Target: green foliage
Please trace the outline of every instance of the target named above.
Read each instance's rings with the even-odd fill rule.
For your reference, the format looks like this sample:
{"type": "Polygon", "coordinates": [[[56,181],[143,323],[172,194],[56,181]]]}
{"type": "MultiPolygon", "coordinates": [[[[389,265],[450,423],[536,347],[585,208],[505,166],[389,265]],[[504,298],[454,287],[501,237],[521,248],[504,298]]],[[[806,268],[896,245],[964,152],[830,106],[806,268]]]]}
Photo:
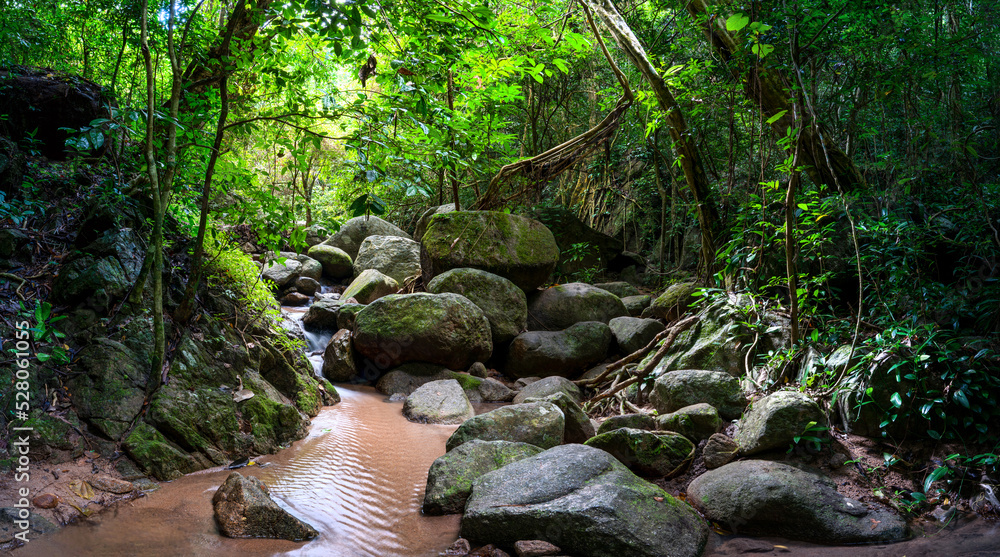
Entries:
{"type": "Polygon", "coordinates": [[[36,299],[34,308],[25,307],[24,302],[20,302],[20,315],[32,325],[29,329],[32,336],[34,355],[40,363],[48,362],[55,365],[62,365],[70,362],[69,347],[62,342],[66,335],[52,325],[68,317],[64,315],[57,316],[52,314],[52,306],[49,302],[36,299]]]}
{"type": "Polygon", "coordinates": [[[810,421],[799,435],[793,437],[793,442],[791,443],[787,452],[789,454],[793,452],[798,445],[803,444],[810,450],[816,452],[821,451],[823,447],[831,442],[831,440],[828,434],[829,428],[825,426],[820,426],[814,421],[810,421]]]}
{"type": "Polygon", "coordinates": [[[241,302],[246,309],[272,323],[280,318],[280,311],[273,293],[273,283],[267,279],[262,277],[259,269],[251,257],[237,248],[223,243],[206,242],[206,251],[209,261],[206,276],[210,287],[223,290],[230,297],[241,302]]]}

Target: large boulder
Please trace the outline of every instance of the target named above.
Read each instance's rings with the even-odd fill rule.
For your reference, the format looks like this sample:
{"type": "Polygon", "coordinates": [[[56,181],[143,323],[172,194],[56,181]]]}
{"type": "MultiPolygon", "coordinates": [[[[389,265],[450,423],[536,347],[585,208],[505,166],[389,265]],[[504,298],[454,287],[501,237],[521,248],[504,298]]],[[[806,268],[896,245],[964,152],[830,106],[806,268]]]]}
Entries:
{"type": "Polygon", "coordinates": [[[520,216],[497,212],[461,211],[434,215],[422,239],[421,257],[424,283],[428,284],[434,277],[451,269],[466,267],[484,270],[508,279],[526,292],[533,290],[548,280],[559,258],[559,251],[551,232],[539,222],[520,216]]]}
{"type": "Polygon", "coordinates": [[[271,281],[279,288],[289,286],[294,283],[299,276],[303,266],[302,262],[298,261],[295,254],[285,253],[281,253],[278,258],[268,261],[263,268],[262,276],[271,281]]]}
{"type": "Polygon", "coordinates": [[[514,377],[544,377],[556,375],[567,377],[577,375],[588,367],[601,361],[606,357],[612,338],[611,329],[602,322],[581,322],[560,331],[530,331],[517,336],[508,347],[506,373],[514,377]]]}
{"type": "Polygon", "coordinates": [[[696,442],[708,438],[721,430],[724,424],[715,408],[707,403],[700,403],[682,408],[674,412],[656,417],[656,425],[659,430],[676,432],[696,442]]]}
{"type": "Polygon", "coordinates": [[[403,284],[406,279],[420,274],[420,245],[416,242],[407,238],[395,236],[370,236],[362,242],[354,262],[354,272],[358,275],[367,269],[374,269],[393,279],[399,284],[403,284]]]}
{"type": "Polygon", "coordinates": [[[53,298],[62,303],[74,303],[86,300],[88,305],[99,310],[109,308],[114,301],[125,295],[131,285],[126,273],[117,259],[113,257],[94,258],[89,255],[85,255],[62,266],[53,283],[53,298]]]}
{"type": "Polygon", "coordinates": [[[341,295],[341,300],[347,301],[352,298],[363,304],[368,304],[384,296],[396,293],[399,289],[399,285],[396,280],[374,269],[369,269],[360,273],[345,290],[341,295]]]}
{"type": "Polygon", "coordinates": [[[357,374],[357,367],[353,352],[351,331],[342,328],[331,338],[323,354],[323,363],[321,371],[324,377],[332,382],[344,382],[352,380],[357,374]]]}
{"type": "Polygon", "coordinates": [[[408,396],[421,386],[432,381],[452,379],[455,373],[442,365],[417,362],[411,362],[393,369],[379,377],[376,386],[376,390],[388,396],[399,395],[408,396]]]}
{"type": "Polygon", "coordinates": [[[793,443],[795,437],[803,435],[810,424],[825,426],[825,415],[816,402],[804,394],[797,391],[778,391],[754,402],[739,424],[735,439],[739,446],[742,454],[749,455],[773,449],[786,449],[793,443]]]}
{"type": "Polygon", "coordinates": [[[639,291],[636,287],[629,283],[624,281],[613,281],[615,282],[599,283],[593,285],[593,286],[607,291],[620,298],[640,295],[639,291]]]}
{"type": "Polygon", "coordinates": [[[352,257],[343,250],[332,245],[318,244],[313,246],[307,251],[308,256],[320,262],[324,273],[330,277],[336,279],[340,279],[351,276],[354,270],[352,257]]]}
{"type": "MultiPolygon", "coordinates": [[[[51,159],[64,159],[66,155],[66,144],[71,135],[67,130],[82,130],[90,127],[93,120],[112,118],[108,108],[115,105],[106,94],[105,88],[80,76],[68,74],[50,69],[21,66],[10,66],[0,70],[0,113],[6,116],[0,122],[0,135],[6,135],[16,142],[25,139],[30,133],[40,148],[41,154],[51,159]]],[[[87,150],[93,153],[103,152],[106,142],[106,134],[100,129],[96,129],[91,133],[84,134],[85,140],[76,140],[77,150],[87,150]]]]}
{"type": "Polygon", "coordinates": [[[487,440],[503,440],[527,443],[543,448],[548,448],[561,444],[564,438],[565,420],[563,413],[557,406],[549,402],[534,402],[501,407],[474,417],[463,423],[447,441],[446,446],[448,451],[474,439],[487,440]]]}
{"type": "Polygon", "coordinates": [[[571,210],[562,206],[536,207],[530,214],[551,230],[562,256],[559,262],[559,269],[562,274],[570,274],[588,268],[611,268],[613,263],[622,252],[622,242],[587,225],[571,210]],[[585,244],[584,257],[573,260],[573,245],[585,244]]]}
{"type": "Polygon", "coordinates": [[[451,293],[439,294],[418,293],[385,296],[371,303],[356,315],[354,343],[356,350],[383,368],[391,368],[407,362],[416,361],[441,364],[452,369],[467,369],[473,362],[486,360],[492,353],[492,344],[488,320],[480,309],[463,296],[451,293]]]}
{"type": "Polygon", "coordinates": [[[605,557],[612,555],[639,557],[696,557],[701,554],[707,539],[707,526],[694,510],[657,487],[639,478],[608,453],[591,447],[573,444],[560,446],[510,464],[481,477],[474,482],[472,494],[467,501],[461,525],[461,535],[474,543],[494,543],[508,545],[522,539],[544,540],[559,546],[565,553],[580,557],[605,557]]]}
{"type": "Polygon", "coordinates": [[[654,317],[670,321],[678,318],[688,311],[688,306],[697,299],[694,296],[696,288],[696,283],[677,283],[667,288],[664,293],[653,300],[649,306],[651,312],[654,317]]]}
{"type": "Polygon", "coordinates": [[[302,323],[306,330],[314,331],[318,330],[333,331],[339,330],[338,323],[338,313],[342,304],[341,300],[321,299],[311,305],[304,316],[302,323]]]}
{"type": "Polygon", "coordinates": [[[577,403],[581,402],[581,392],[578,386],[571,381],[563,377],[555,376],[550,376],[533,382],[523,387],[519,393],[514,397],[513,402],[518,403],[524,402],[528,398],[542,398],[554,394],[562,392],[569,396],[571,400],[577,403]]]}
{"type": "Polygon", "coordinates": [[[589,417],[582,409],[578,402],[564,392],[559,392],[539,398],[527,398],[523,402],[549,402],[557,406],[563,412],[565,420],[564,443],[583,443],[595,435],[595,429],[589,417]]]}
{"type": "Polygon", "coordinates": [[[701,370],[679,370],[663,374],[655,379],[651,401],[658,412],[662,414],[673,412],[690,405],[706,403],[716,408],[723,419],[733,419],[739,417],[746,406],[747,401],[736,378],[724,372],[701,370]]]}
{"type": "Polygon", "coordinates": [[[438,293],[449,292],[465,296],[483,311],[490,323],[492,338],[494,345],[502,344],[510,341],[525,329],[527,317],[527,305],[525,293],[510,281],[498,275],[477,269],[461,268],[447,271],[435,277],[426,286],[427,292],[438,293]]]}
{"type": "Polygon", "coordinates": [[[532,331],[565,329],[579,322],[595,321],[606,324],[615,317],[627,316],[628,312],[621,300],[611,293],[584,283],[570,283],[555,286],[533,294],[528,298],[528,329],[532,331]]]}
{"type": "Polygon", "coordinates": [[[363,241],[370,236],[393,236],[412,239],[406,232],[394,225],[376,216],[359,216],[351,219],[344,223],[336,233],[321,244],[336,247],[342,250],[353,260],[357,258],[359,250],[363,241]]]}
{"type": "Polygon", "coordinates": [[[465,392],[459,382],[453,379],[429,382],[419,387],[407,397],[403,407],[403,413],[407,420],[420,423],[437,424],[459,424],[474,416],[475,412],[465,392]]]}
{"type": "Polygon", "coordinates": [[[314,539],[319,533],[312,527],[293,516],[272,500],[265,485],[256,477],[245,477],[234,471],[216,492],[212,499],[215,518],[220,530],[223,535],[234,538],[272,538],[296,541],[314,539]]]}
{"type": "Polygon", "coordinates": [[[621,428],[590,438],[585,444],[608,452],[636,473],[652,476],[672,477],[684,471],[692,462],[695,452],[695,445],[682,435],[670,432],[652,432],[642,429],[621,428]]]}
{"type": "Polygon", "coordinates": [[[303,254],[298,254],[296,259],[301,265],[295,282],[301,277],[307,277],[318,281],[323,276],[323,266],[319,261],[303,254]]]}
{"type": "Polygon", "coordinates": [[[829,478],[777,462],[748,460],[736,462],[711,470],[695,479],[687,489],[687,500],[711,520],[722,524],[734,533],[767,536],[778,536],[817,543],[883,543],[905,539],[908,535],[907,523],[890,511],[875,509],[841,495],[829,478]]]}
{"type": "Polygon", "coordinates": [[[471,494],[473,481],[485,474],[511,463],[540,453],[544,450],[531,444],[499,440],[493,441],[472,440],[461,445],[435,460],[429,471],[422,508],[424,513],[430,515],[454,514],[463,512],[467,498],[471,494]]]}
{"type": "Polygon", "coordinates": [[[638,295],[634,296],[628,296],[621,298],[621,299],[627,310],[629,315],[633,317],[638,317],[649,307],[652,301],[652,297],[649,295],[638,295]]]}
{"type": "Polygon", "coordinates": [[[605,421],[601,423],[596,433],[599,435],[621,428],[627,428],[647,430],[651,430],[655,429],[657,425],[654,417],[648,414],[642,413],[633,413],[608,417],[605,421]]]}
{"type": "Polygon", "coordinates": [[[665,330],[665,326],[659,321],[652,319],[644,319],[632,317],[617,317],[610,320],[609,325],[620,351],[625,354],[631,354],[644,347],[660,333],[665,330]]]}
{"type": "Polygon", "coordinates": [[[429,208],[423,212],[415,227],[413,238],[416,242],[421,242],[432,217],[438,214],[452,212],[456,210],[455,203],[451,203],[429,208]]]}

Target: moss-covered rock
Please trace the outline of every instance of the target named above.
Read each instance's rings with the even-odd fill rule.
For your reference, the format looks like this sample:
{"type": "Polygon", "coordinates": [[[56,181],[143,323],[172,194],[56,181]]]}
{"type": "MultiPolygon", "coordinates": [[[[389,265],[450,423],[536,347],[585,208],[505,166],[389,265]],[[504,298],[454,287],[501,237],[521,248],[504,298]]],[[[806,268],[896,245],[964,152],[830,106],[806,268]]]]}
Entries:
{"type": "Polygon", "coordinates": [[[216,492],[212,499],[214,515],[220,531],[223,535],[234,538],[272,538],[296,541],[315,539],[319,533],[309,525],[296,518],[272,500],[265,485],[256,477],[245,477],[234,471],[216,492]]]}
{"type": "Polygon", "coordinates": [[[597,431],[598,435],[612,431],[621,428],[627,428],[647,430],[652,430],[656,428],[656,421],[654,417],[648,414],[642,413],[634,413],[608,417],[603,423],[601,423],[597,431]]]}
{"type": "Polygon", "coordinates": [[[262,276],[271,281],[278,287],[291,286],[300,275],[303,265],[296,257],[296,253],[282,253],[270,260],[264,265],[262,276]]]}
{"type": "Polygon", "coordinates": [[[613,318],[628,315],[627,309],[618,297],[605,290],[583,283],[569,283],[551,287],[531,295],[528,299],[528,330],[533,331],[563,330],[577,323],[594,321],[606,324],[613,318]]]}
{"type": "Polygon", "coordinates": [[[414,230],[413,239],[418,242],[421,242],[424,234],[430,222],[431,218],[435,215],[443,213],[452,212],[456,210],[455,204],[453,203],[427,208],[418,220],[414,230]]]}
{"type": "Polygon", "coordinates": [[[300,254],[296,256],[296,260],[301,264],[296,280],[303,277],[318,280],[322,277],[324,269],[321,262],[306,255],[300,254]]]}
{"type": "Polygon", "coordinates": [[[318,244],[311,247],[307,252],[308,256],[320,262],[324,273],[331,278],[336,279],[341,279],[352,275],[353,271],[353,259],[343,250],[332,245],[318,244]]]}
{"type": "Polygon", "coordinates": [[[370,236],[394,236],[411,239],[410,235],[396,226],[376,216],[361,216],[350,219],[341,226],[337,233],[326,240],[320,245],[329,245],[340,249],[346,253],[352,260],[356,259],[362,242],[370,236]]]}
{"type": "Polygon", "coordinates": [[[664,431],[670,431],[678,433],[696,442],[707,438],[721,430],[724,424],[715,408],[709,404],[701,403],[681,408],[674,412],[656,417],[657,428],[664,431]]]}
{"type": "Polygon", "coordinates": [[[472,490],[473,481],[485,474],[511,463],[540,453],[543,449],[526,443],[512,442],[499,440],[493,441],[472,440],[461,445],[435,460],[429,469],[422,509],[426,515],[437,515],[461,513],[464,509],[465,503],[472,490]]]}
{"type": "Polygon", "coordinates": [[[82,349],[78,355],[79,366],[84,372],[66,382],[78,415],[108,439],[117,440],[126,430],[142,409],[148,376],[148,366],[141,362],[132,351],[123,344],[103,337],[82,349]]]}
{"type": "Polygon", "coordinates": [[[370,236],[362,242],[354,262],[354,269],[355,275],[359,275],[365,270],[374,269],[402,284],[410,277],[420,275],[420,245],[411,239],[394,236],[370,236]]]}
{"type": "Polygon", "coordinates": [[[367,269],[359,274],[343,292],[340,299],[346,301],[352,298],[363,304],[368,304],[384,296],[395,293],[399,290],[399,283],[394,279],[374,269],[367,269]]]}
{"type": "Polygon", "coordinates": [[[123,446],[130,457],[137,462],[144,471],[163,481],[169,481],[199,469],[199,465],[193,457],[171,442],[152,426],[140,421],[126,439],[123,446]]]}
{"type": "Polygon", "coordinates": [[[441,364],[452,369],[467,369],[474,361],[485,361],[493,351],[489,323],[482,311],[470,301],[462,296],[450,293],[438,294],[417,293],[405,295],[389,295],[371,303],[356,315],[354,347],[362,354],[384,369],[391,368],[407,362],[415,361],[441,364]]]}
{"type": "Polygon", "coordinates": [[[476,416],[464,422],[447,441],[446,447],[449,451],[466,442],[476,439],[488,441],[502,440],[527,443],[543,448],[553,447],[563,442],[565,426],[565,419],[561,410],[550,402],[535,402],[502,407],[476,416]]]}
{"type": "Polygon", "coordinates": [[[525,293],[512,282],[498,275],[477,269],[461,268],[447,271],[437,276],[426,285],[427,292],[438,293],[450,292],[465,296],[483,311],[490,323],[492,339],[495,346],[510,341],[525,329],[527,317],[527,305],[525,293]]]}
{"type": "Polygon", "coordinates": [[[85,301],[88,306],[103,310],[108,308],[112,302],[120,298],[127,292],[131,285],[119,261],[113,257],[94,258],[88,255],[74,260],[62,266],[53,283],[53,296],[56,301],[69,304],[85,301]]]}
{"type": "Polygon", "coordinates": [[[555,376],[551,376],[534,381],[524,386],[513,399],[514,403],[522,403],[528,398],[541,398],[558,393],[564,393],[570,397],[570,399],[579,404],[582,398],[582,394],[579,387],[571,381],[563,377],[555,376]]]}
{"type": "Polygon", "coordinates": [[[609,325],[619,350],[622,354],[631,354],[644,347],[666,328],[660,321],[652,319],[644,319],[632,317],[617,317],[610,320],[609,325]]]}
{"type": "Polygon", "coordinates": [[[684,407],[700,403],[708,403],[717,409],[720,416],[725,419],[732,419],[740,416],[747,403],[745,396],[742,392],[737,379],[727,373],[704,370],[679,370],[664,374],[656,378],[651,401],[658,412],[664,414],[676,411],[684,407]]]}
{"type": "Polygon", "coordinates": [[[407,397],[403,407],[403,415],[410,421],[419,423],[440,424],[459,424],[474,416],[475,412],[466,394],[459,382],[454,379],[441,380],[429,382],[419,387],[407,397]]]}
{"type": "Polygon", "coordinates": [[[718,522],[734,532],[741,534],[782,537],[818,543],[881,543],[902,540],[909,536],[906,521],[890,511],[874,509],[838,493],[833,482],[827,477],[801,470],[783,463],[749,460],[731,463],[701,475],[690,484],[687,490],[687,500],[710,520],[718,522]]]}
{"type": "Polygon", "coordinates": [[[797,391],[778,391],[754,402],[750,409],[739,423],[738,430],[734,438],[740,447],[741,453],[747,455],[773,449],[786,449],[793,443],[796,436],[803,435],[810,423],[825,427],[825,417],[818,404],[804,394],[797,391]]]}
{"type": "Polygon", "coordinates": [[[696,283],[678,283],[669,287],[650,304],[649,308],[654,317],[670,321],[676,319],[688,311],[688,306],[696,299],[693,295],[696,289],[696,283]]]}
{"type": "Polygon", "coordinates": [[[558,392],[541,398],[530,397],[525,399],[524,403],[539,402],[549,402],[557,406],[563,412],[565,420],[564,443],[583,443],[595,435],[595,430],[589,417],[582,409],[577,401],[564,392],[558,392]]]}
{"type": "Polygon", "coordinates": [[[607,355],[612,339],[612,333],[608,326],[600,322],[584,322],[573,325],[562,331],[530,331],[517,336],[508,347],[505,372],[514,377],[544,377],[556,375],[570,377],[578,374],[590,366],[603,360],[607,355]]]}
{"type": "Polygon", "coordinates": [[[338,323],[338,318],[340,307],[343,303],[339,300],[321,299],[311,305],[304,316],[302,323],[306,330],[313,331],[334,331],[339,330],[338,323]]]}
{"type": "Polygon", "coordinates": [[[657,487],[637,477],[608,453],[585,445],[570,444],[557,447],[534,456],[517,461],[482,476],[474,482],[472,494],[467,501],[460,534],[475,544],[490,543],[509,545],[523,539],[545,540],[560,547],[564,553],[580,557],[630,556],[635,557],[698,557],[707,541],[707,526],[694,510],[657,487]]]}
{"type": "Polygon", "coordinates": [[[622,299],[626,297],[639,295],[640,293],[638,289],[630,283],[623,281],[614,281],[616,282],[597,283],[592,286],[605,290],[622,299]]]}
{"type": "Polygon", "coordinates": [[[624,296],[621,299],[626,308],[629,316],[638,317],[642,314],[644,310],[650,306],[653,298],[649,295],[624,296]]]}
{"type": "Polygon", "coordinates": [[[585,444],[608,452],[634,472],[645,475],[671,477],[683,472],[690,464],[695,455],[695,445],[683,435],[670,432],[652,432],[641,429],[620,428],[609,432],[600,434],[588,440],[585,444]]]}
{"type": "Polygon", "coordinates": [[[524,217],[497,212],[462,211],[437,214],[432,217],[422,240],[421,258],[424,283],[428,284],[437,275],[452,269],[465,267],[480,269],[506,278],[526,292],[533,290],[545,282],[553,271],[559,256],[559,250],[550,230],[537,221],[524,217]]]}

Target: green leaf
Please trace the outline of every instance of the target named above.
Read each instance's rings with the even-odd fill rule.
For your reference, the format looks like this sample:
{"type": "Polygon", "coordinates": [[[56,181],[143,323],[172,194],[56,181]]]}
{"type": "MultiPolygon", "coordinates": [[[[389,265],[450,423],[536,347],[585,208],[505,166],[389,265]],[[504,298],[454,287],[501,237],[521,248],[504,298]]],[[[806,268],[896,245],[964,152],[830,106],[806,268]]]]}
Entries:
{"type": "Polygon", "coordinates": [[[761,44],[754,44],[751,49],[752,52],[762,58],[766,57],[769,54],[774,51],[774,46],[769,44],[759,43],[761,44]]]}
{"type": "Polygon", "coordinates": [[[896,392],[891,395],[890,400],[893,405],[897,408],[900,408],[902,405],[902,400],[899,392],[896,392]]]}
{"type": "Polygon", "coordinates": [[[767,119],[766,123],[770,125],[776,122],[785,115],[788,111],[786,110],[782,110],[773,116],[767,119]]]}
{"type": "Polygon", "coordinates": [[[750,23],[749,17],[741,13],[737,13],[729,17],[726,22],[726,29],[731,32],[738,32],[750,23]]]}
{"type": "Polygon", "coordinates": [[[939,480],[949,473],[950,469],[946,466],[940,466],[933,471],[925,480],[923,485],[923,489],[926,494],[934,482],[939,480]]]}
{"type": "Polygon", "coordinates": [[[960,405],[967,409],[970,408],[970,404],[966,395],[963,390],[959,390],[954,392],[953,397],[955,401],[960,405]]]}

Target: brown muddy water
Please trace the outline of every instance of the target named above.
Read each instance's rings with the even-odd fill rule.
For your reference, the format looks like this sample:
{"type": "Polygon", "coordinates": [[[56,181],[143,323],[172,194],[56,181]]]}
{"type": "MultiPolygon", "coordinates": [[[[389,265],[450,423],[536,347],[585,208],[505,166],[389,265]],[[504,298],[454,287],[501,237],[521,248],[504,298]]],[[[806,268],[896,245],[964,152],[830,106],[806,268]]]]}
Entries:
{"type": "Polygon", "coordinates": [[[316,540],[302,543],[274,540],[222,538],[214,522],[211,498],[231,471],[217,468],[192,474],[168,483],[146,496],[32,542],[14,552],[15,557],[92,556],[227,556],[424,557],[438,554],[458,537],[459,516],[426,517],[420,511],[428,469],[434,460],[445,453],[445,442],[456,427],[410,423],[401,414],[402,403],[384,403],[384,396],[367,387],[338,387],[343,402],[324,409],[313,420],[307,437],[278,454],[259,458],[268,466],[241,468],[240,473],[259,477],[270,489],[277,502],[321,532],[316,540]]]}

